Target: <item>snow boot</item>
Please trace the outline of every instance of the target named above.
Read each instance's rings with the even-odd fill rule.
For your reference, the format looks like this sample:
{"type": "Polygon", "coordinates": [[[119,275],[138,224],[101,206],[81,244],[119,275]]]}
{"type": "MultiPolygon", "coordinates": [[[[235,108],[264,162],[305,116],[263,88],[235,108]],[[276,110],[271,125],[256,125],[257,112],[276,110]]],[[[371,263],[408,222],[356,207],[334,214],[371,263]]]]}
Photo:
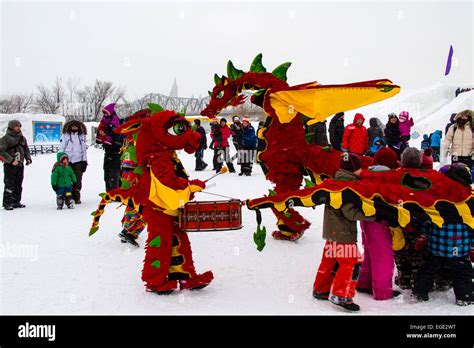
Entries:
{"type": "Polygon", "coordinates": [[[74,202],[71,198],[67,197],[66,198],[65,202],[68,209],[74,209],[74,202]]]}
{"type": "Polygon", "coordinates": [[[19,203],[17,203],[13,205],[13,208],[25,208],[26,206],[26,205],[19,203]]]}
{"type": "Polygon", "coordinates": [[[313,290],[313,297],[319,300],[328,300],[329,298],[329,292],[320,292],[313,290]]]}
{"type": "Polygon", "coordinates": [[[185,280],[181,280],[179,281],[181,290],[197,290],[202,289],[209,285],[212,282],[213,278],[213,274],[210,270],[202,274],[199,274],[189,279],[185,280]]]}
{"type": "Polygon", "coordinates": [[[122,231],[119,235],[120,238],[122,243],[128,243],[136,247],[139,247],[139,245],[135,240],[135,238],[126,232],[124,231],[122,231]]]}
{"type": "Polygon", "coordinates": [[[57,205],[57,209],[59,210],[63,209],[64,204],[64,200],[62,196],[57,196],[56,201],[57,205]]]}
{"type": "Polygon", "coordinates": [[[414,291],[413,290],[412,294],[415,299],[419,301],[428,301],[429,299],[429,298],[428,294],[425,294],[417,293],[414,291]]]}
{"type": "Polygon", "coordinates": [[[360,306],[352,302],[348,302],[344,303],[332,303],[346,310],[351,312],[355,312],[360,311],[360,306]]]}
{"type": "Polygon", "coordinates": [[[14,209],[13,205],[7,205],[3,208],[6,210],[10,211],[14,209]]]}
{"type": "Polygon", "coordinates": [[[474,302],[472,301],[456,300],[456,305],[461,306],[466,306],[474,304],[474,302]]]}

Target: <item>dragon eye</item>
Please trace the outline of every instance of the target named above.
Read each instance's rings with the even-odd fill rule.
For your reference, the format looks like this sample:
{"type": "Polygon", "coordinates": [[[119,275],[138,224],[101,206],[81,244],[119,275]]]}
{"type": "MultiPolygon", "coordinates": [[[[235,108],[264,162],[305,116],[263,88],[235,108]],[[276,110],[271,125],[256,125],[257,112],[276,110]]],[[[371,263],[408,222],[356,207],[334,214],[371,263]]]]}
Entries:
{"type": "Polygon", "coordinates": [[[186,132],[187,128],[185,124],[181,122],[179,122],[168,128],[167,132],[171,135],[176,136],[184,134],[186,132]]]}
{"type": "Polygon", "coordinates": [[[222,90],[216,94],[216,98],[221,99],[223,97],[224,93],[222,90]]]}

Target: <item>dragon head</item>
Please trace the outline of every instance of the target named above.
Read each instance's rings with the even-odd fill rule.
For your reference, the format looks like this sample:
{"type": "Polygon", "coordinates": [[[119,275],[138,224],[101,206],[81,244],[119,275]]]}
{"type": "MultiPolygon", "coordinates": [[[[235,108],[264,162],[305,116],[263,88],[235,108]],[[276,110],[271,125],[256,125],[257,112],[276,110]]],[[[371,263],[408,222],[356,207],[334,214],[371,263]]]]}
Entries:
{"type": "Polygon", "coordinates": [[[180,150],[184,149],[188,153],[193,153],[198,149],[200,141],[200,134],[192,130],[189,123],[185,118],[183,114],[168,110],[165,110],[157,104],[149,104],[147,111],[143,110],[129,118],[129,120],[119,127],[116,131],[128,137],[132,137],[136,140],[137,156],[137,162],[143,164],[147,157],[152,156],[158,152],[180,150]]]}
{"type": "Polygon", "coordinates": [[[281,64],[271,72],[267,72],[262,63],[262,54],[258,54],[254,59],[251,65],[249,72],[245,72],[236,68],[232,62],[228,60],[227,69],[227,76],[214,75],[215,86],[209,94],[211,98],[205,109],[201,111],[201,115],[212,118],[218,115],[224,109],[229,106],[237,106],[245,102],[246,96],[241,93],[246,90],[251,90],[256,92],[251,96],[251,101],[257,105],[262,106],[263,96],[268,89],[277,90],[283,90],[288,88],[286,73],[291,64],[289,62],[281,64]]]}

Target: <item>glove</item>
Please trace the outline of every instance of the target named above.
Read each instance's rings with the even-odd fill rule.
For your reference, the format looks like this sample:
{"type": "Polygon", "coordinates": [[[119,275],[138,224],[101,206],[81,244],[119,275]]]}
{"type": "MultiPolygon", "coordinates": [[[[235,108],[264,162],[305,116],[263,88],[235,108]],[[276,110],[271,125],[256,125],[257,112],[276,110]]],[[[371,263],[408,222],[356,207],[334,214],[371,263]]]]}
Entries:
{"type": "Polygon", "coordinates": [[[469,255],[471,262],[473,262],[474,264],[474,248],[472,245],[470,249],[469,255]]]}
{"type": "Polygon", "coordinates": [[[30,165],[32,162],[32,160],[31,159],[27,159],[26,161],[26,165],[30,165]]]}
{"type": "Polygon", "coordinates": [[[56,192],[58,188],[57,185],[52,185],[53,192],[54,190],[56,192]]]}
{"type": "Polygon", "coordinates": [[[88,166],[88,162],[87,161],[83,161],[81,162],[81,166],[80,168],[83,173],[86,172],[87,166],[88,166]]]}
{"type": "Polygon", "coordinates": [[[197,192],[202,190],[204,189],[206,185],[205,182],[202,181],[198,179],[193,179],[195,180],[191,180],[189,183],[191,187],[191,191],[193,192],[197,192]]]}
{"type": "Polygon", "coordinates": [[[428,242],[428,236],[423,234],[422,234],[416,239],[415,244],[415,250],[419,252],[425,249],[426,246],[428,242]]]}

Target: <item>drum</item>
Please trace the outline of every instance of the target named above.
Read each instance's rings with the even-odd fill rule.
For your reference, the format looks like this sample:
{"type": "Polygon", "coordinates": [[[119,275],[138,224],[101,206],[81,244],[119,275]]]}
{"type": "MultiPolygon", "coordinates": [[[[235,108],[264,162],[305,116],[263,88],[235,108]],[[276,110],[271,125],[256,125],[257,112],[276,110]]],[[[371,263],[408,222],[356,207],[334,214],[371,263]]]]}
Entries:
{"type": "Polygon", "coordinates": [[[234,230],[242,228],[242,210],[241,212],[242,202],[239,200],[230,200],[228,201],[210,201],[188,202],[184,207],[179,209],[179,213],[178,217],[179,221],[179,226],[182,230],[187,232],[202,231],[213,231],[234,230]]]}

